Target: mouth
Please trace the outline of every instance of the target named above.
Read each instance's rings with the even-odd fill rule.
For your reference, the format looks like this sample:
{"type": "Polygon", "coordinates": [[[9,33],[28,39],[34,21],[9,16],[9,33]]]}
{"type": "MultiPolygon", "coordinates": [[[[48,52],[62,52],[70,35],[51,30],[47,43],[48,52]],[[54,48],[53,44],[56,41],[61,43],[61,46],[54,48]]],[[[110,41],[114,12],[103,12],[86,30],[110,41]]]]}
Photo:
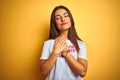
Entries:
{"type": "Polygon", "coordinates": [[[68,22],[65,22],[61,23],[61,25],[66,25],[67,23],[68,22]]]}

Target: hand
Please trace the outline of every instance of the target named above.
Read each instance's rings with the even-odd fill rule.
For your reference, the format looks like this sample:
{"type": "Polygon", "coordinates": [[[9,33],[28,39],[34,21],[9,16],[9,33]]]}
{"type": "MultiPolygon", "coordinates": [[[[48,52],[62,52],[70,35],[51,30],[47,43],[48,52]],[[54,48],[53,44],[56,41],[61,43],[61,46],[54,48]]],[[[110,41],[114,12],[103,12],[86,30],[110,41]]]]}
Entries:
{"type": "Polygon", "coordinates": [[[57,54],[61,53],[64,49],[67,49],[66,44],[67,46],[66,41],[66,39],[64,38],[56,38],[54,46],[53,52],[57,54]]]}
{"type": "Polygon", "coordinates": [[[65,44],[65,47],[61,53],[63,57],[66,57],[68,55],[69,51],[68,52],[69,48],[67,44],[65,44]]]}
{"type": "Polygon", "coordinates": [[[68,51],[69,49],[68,45],[67,44],[66,42],[65,45],[65,49],[64,47],[63,51],[68,51]]]}

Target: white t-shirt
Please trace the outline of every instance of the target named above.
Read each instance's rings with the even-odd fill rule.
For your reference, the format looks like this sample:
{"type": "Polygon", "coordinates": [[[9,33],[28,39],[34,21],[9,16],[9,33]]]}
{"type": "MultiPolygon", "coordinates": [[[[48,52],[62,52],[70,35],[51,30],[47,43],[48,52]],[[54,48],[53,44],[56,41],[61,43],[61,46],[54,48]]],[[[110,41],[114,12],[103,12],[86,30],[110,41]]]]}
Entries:
{"type": "MultiPolygon", "coordinates": [[[[69,66],[65,59],[59,54],[58,58],[57,58],[56,62],[52,68],[47,79],[50,80],[83,80],[81,76],[73,74],[75,73],[73,72],[72,71],[69,66]]],[[[79,40],[77,40],[78,44],[80,48],[80,52],[78,54],[75,49],[75,48],[71,42],[70,40],[66,40],[66,42],[69,48],[70,53],[74,56],[75,59],[79,58],[77,57],[82,58],[87,60],[86,51],[86,47],[85,43],[79,40]]],[[[42,54],[40,59],[48,59],[54,47],[54,43],[56,41],[54,39],[50,39],[50,40],[45,41],[43,47],[42,54]]]]}

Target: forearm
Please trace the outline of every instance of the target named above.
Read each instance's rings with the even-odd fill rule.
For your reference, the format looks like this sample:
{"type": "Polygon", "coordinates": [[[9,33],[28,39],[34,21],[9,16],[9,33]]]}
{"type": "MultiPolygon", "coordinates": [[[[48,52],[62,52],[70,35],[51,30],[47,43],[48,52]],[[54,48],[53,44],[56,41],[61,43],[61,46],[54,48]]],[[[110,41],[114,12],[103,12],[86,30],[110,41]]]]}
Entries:
{"type": "Polygon", "coordinates": [[[41,71],[44,76],[46,76],[52,68],[55,63],[58,56],[58,54],[57,54],[53,52],[52,52],[50,56],[47,60],[41,60],[41,71]]]}
{"type": "Polygon", "coordinates": [[[82,77],[84,77],[86,73],[87,67],[87,66],[75,59],[72,55],[68,53],[68,54],[65,58],[69,65],[72,71],[77,74],[81,76],[82,77]]]}

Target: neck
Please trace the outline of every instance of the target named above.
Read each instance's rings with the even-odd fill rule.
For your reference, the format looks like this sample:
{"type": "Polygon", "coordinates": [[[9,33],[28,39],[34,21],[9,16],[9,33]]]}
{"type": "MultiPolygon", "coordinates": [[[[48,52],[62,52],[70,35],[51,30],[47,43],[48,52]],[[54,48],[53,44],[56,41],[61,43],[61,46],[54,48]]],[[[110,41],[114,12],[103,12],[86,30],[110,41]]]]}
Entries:
{"type": "Polygon", "coordinates": [[[67,41],[68,37],[68,30],[64,31],[63,30],[60,34],[60,37],[64,37],[67,41]]]}

